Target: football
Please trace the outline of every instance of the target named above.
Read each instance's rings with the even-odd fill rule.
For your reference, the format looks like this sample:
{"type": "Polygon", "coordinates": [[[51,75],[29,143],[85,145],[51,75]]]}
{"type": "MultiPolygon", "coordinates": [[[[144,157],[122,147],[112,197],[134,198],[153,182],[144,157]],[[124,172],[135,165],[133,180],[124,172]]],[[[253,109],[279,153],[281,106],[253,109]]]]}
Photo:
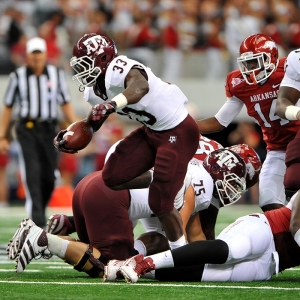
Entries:
{"type": "Polygon", "coordinates": [[[64,134],[63,139],[67,141],[66,145],[65,146],[66,149],[81,150],[85,148],[90,142],[92,140],[93,134],[93,129],[85,120],[81,120],[73,123],[67,128],[67,132],[64,134]]]}

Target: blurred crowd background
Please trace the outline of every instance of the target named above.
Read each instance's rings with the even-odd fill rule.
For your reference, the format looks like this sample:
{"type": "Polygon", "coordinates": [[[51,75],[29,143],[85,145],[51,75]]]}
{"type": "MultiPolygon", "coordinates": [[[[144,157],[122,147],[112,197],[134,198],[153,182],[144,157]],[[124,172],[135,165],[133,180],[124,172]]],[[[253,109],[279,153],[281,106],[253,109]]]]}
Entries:
{"type": "MultiPolygon", "coordinates": [[[[152,68],[155,73],[166,81],[177,81],[183,78],[194,77],[207,80],[225,80],[226,73],[237,68],[236,59],[239,54],[239,46],[246,37],[254,33],[264,33],[273,38],[279,47],[281,57],[286,56],[290,51],[300,47],[300,0],[148,0],[0,0],[0,75],[6,76],[17,67],[23,65],[25,60],[25,46],[28,39],[35,36],[39,36],[45,39],[47,43],[49,62],[64,68],[68,76],[73,75],[69,63],[72,53],[73,46],[83,34],[91,32],[109,35],[116,43],[119,53],[140,61],[152,68]]],[[[124,137],[128,130],[121,119],[112,115],[102,128],[100,133],[96,133],[90,146],[76,155],[62,156],[59,166],[58,186],[68,186],[69,190],[58,190],[57,195],[69,197],[76,183],[89,172],[103,168],[103,160],[107,150],[115,141],[124,137]]],[[[265,153],[265,148],[260,131],[254,123],[242,122],[238,124],[231,124],[221,135],[215,134],[210,136],[226,146],[240,142],[246,142],[257,150],[263,161],[265,153]]],[[[16,199],[22,199],[24,195],[18,176],[18,165],[16,151],[12,146],[9,166],[5,171],[8,178],[9,193],[8,198],[11,203],[16,199]]],[[[253,189],[252,194],[245,196],[244,202],[249,203],[257,202],[257,189],[253,189]]]]}
{"type": "Polygon", "coordinates": [[[300,0],[282,0],[106,0],[0,0],[0,73],[7,74],[16,66],[20,66],[24,62],[25,44],[27,39],[33,36],[39,35],[47,41],[49,58],[50,62],[64,67],[70,71],[69,62],[74,44],[84,33],[91,32],[106,34],[112,37],[116,42],[119,52],[124,52],[130,57],[138,59],[158,71],[165,80],[176,79],[182,75],[183,56],[188,53],[206,54],[206,58],[210,63],[211,68],[206,71],[205,77],[213,79],[222,77],[227,71],[236,68],[236,59],[241,42],[248,35],[260,32],[268,34],[276,41],[283,55],[300,46],[300,0]],[[162,57],[162,64],[157,58],[162,57]]]}

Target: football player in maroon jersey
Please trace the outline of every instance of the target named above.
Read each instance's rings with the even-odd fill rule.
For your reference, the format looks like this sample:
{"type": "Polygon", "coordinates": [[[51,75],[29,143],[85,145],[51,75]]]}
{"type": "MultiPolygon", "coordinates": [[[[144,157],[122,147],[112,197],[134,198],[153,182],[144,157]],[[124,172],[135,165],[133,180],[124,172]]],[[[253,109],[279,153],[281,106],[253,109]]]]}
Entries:
{"type": "MultiPolygon", "coordinates": [[[[213,195],[210,196],[210,203],[208,207],[203,208],[205,201],[200,200],[202,209],[194,210],[191,217],[189,211],[200,205],[187,200],[191,193],[196,195],[198,191],[189,191],[190,187],[186,186],[186,179],[184,184],[175,198],[180,199],[180,194],[184,192],[185,194],[185,202],[184,207],[180,211],[183,221],[183,227],[186,231],[187,240],[190,242],[195,240],[206,239],[210,240],[215,239],[215,226],[219,210],[224,204],[218,198],[213,195]]],[[[241,156],[245,163],[247,172],[246,179],[246,188],[248,189],[257,183],[261,167],[261,162],[259,157],[253,148],[246,144],[237,144],[228,148],[241,156]]],[[[210,155],[219,149],[223,149],[223,146],[219,143],[200,134],[198,148],[193,158],[188,165],[202,165],[207,156],[210,155]]],[[[157,229],[156,220],[148,218],[140,220],[146,230],[149,230],[146,228],[157,229]]],[[[206,195],[209,194],[209,189],[203,177],[201,180],[204,191],[202,195],[206,195]]],[[[109,149],[106,159],[113,153],[118,142],[109,149]]],[[[199,185],[195,181],[192,185],[199,185]]],[[[207,166],[206,162],[203,166],[207,166]]],[[[225,205],[229,205],[228,201],[225,205]]],[[[198,196],[194,196],[193,197],[198,198],[198,196]]],[[[196,176],[194,177],[197,181],[196,176]]]]}
{"type": "Polygon", "coordinates": [[[259,204],[263,211],[265,211],[283,206],[286,198],[283,181],[286,168],[285,163],[285,156],[287,144],[293,139],[300,128],[300,122],[295,120],[288,120],[284,119],[275,113],[276,102],[278,94],[279,87],[284,75],[284,66],[285,58],[279,59],[277,46],[271,38],[263,34],[255,34],[246,38],[242,43],[240,47],[240,55],[237,59],[239,66],[239,70],[234,70],[227,75],[225,88],[227,100],[215,116],[197,121],[200,132],[204,134],[220,131],[229,125],[239,113],[245,104],[249,116],[253,117],[260,126],[263,134],[263,138],[267,146],[267,155],[262,167],[259,179],[259,204]]]}
{"type": "MultiPolygon", "coordinates": [[[[178,247],[186,243],[182,226],[182,221],[178,212],[174,207],[173,200],[184,180],[188,163],[197,150],[199,133],[196,122],[189,114],[185,105],[188,100],[181,90],[175,85],[164,82],[153,73],[150,69],[139,62],[122,55],[118,55],[115,43],[108,36],[89,33],[80,38],[73,48],[73,56],[69,62],[76,73],[72,78],[79,86],[79,90],[84,92],[84,99],[93,106],[87,118],[87,120],[96,132],[110,114],[116,112],[134,120],[139,121],[142,125],[122,140],[103,168],[103,179],[106,185],[113,190],[130,189],[138,187],[134,184],[140,179],[145,179],[145,187],[149,187],[149,205],[161,223],[172,248],[178,247]],[[153,178],[151,178],[148,171],[154,166],[153,178]]],[[[65,149],[66,142],[63,138],[65,131],[61,131],[54,140],[54,144],[59,150],[71,153],[72,149],[65,149]]]]}

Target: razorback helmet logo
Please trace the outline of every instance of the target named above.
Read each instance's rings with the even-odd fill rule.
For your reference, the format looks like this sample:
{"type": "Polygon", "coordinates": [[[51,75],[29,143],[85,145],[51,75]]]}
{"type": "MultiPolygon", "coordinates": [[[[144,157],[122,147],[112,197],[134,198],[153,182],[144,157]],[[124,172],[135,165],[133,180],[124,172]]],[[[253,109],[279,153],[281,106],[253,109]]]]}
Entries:
{"type": "Polygon", "coordinates": [[[245,162],[246,166],[246,185],[247,189],[248,189],[258,182],[259,178],[259,176],[262,166],[262,164],[259,156],[253,148],[246,144],[239,144],[231,146],[227,149],[229,149],[240,155],[245,162]]]}
{"type": "Polygon", "coordinates": [[[272,50],[274,48],[277,50],[278,49],[276,43],[273,41],[266,41],[264,45],[261,47],[264,49],[272,50]]]}

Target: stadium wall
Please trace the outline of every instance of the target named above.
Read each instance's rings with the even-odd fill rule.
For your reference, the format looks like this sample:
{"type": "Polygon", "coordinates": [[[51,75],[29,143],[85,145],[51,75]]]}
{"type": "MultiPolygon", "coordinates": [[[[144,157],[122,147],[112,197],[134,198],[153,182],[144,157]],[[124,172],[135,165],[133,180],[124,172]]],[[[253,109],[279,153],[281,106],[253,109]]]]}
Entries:
{"type": "MultiPolygon", "coordinates": [[[[192,78],[188,79],[181,79],[174,83],[178,85],[186,95],[189,100],[189,106],[193,112],[195,118],[205,118],[214,115],[223,104],[226,100],[224,86],[224,81],[210,81],[204,80],[200,78],[192,78]]],[[[89,104],[86,104],[82,99],[83,94],[79,92],[77,87],[70,78],[68,82],[69,87],[75,109],[78,115],[86,116],[86,112],[88,112],[90,108],[89,104]]],[[[5,91],[7,86],[8,80],[8,76],[0,76],[0,84],[1,88],[0,91],[1,107],[2,105],[5,91]]],[[[236,121],[245,120],[252,120],[247,114],[246,110],[247,109],[243,108],[240,114],[237,116],[236,121]]]]}

